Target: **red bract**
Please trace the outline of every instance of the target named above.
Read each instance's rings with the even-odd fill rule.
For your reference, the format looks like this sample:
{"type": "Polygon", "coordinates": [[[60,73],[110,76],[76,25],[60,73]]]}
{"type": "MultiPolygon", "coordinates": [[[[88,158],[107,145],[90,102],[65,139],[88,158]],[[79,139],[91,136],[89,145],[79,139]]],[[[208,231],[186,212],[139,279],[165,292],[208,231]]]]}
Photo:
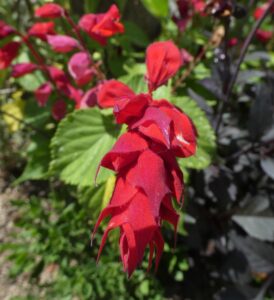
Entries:
{"type": "Polygon", "coordinates": [[[80,28],[88,34],[92,38],[98,42],[102,45],[106,44],[108,38],[118,33],[124,33],[124,26],[120,22],[120,14],[118,9],[116,5],[112,5],[106,13],[102,14],[89,14],[85,15],[80,19],[79,24],[80,28]]]}
{"type": "Polygon", "coordinates": [[[85,85],[86,84],[90,82],[93,76],[94,72],[94,71],[91,67],[92,62],[90,56],[90,55],[85,52],[81,52],[74,54],[71,58],[68,64],[68,69],[70,74],[79,86],[85,85]]]}
{"type": "MultiPolygon", "coordinates": [[[[260,19],[263,15],[264,13],[268,8],[270,4],[271,0],[267,1],[269,2],[263,4],[263,5],[256,8],[253,15],[256,20],[260,19]]],[[[272,8],[271,6],[271,13],[274,14],[274,4],[272,8]]]]}
{"type": "Polygon", "coordinates": [[[65,101],[61,99],[55,102],[52,108],[52,114],[53,118],[57,121],[59,121],[64,118],[64,117],[66,114],[67,106],[65,101]]]}
{"type": "Polygon", "coordinates": [[[48,100],[48,99],[52,92],[52,88],[50,83],[48,82],[47,82],[43,84],[37,89],[36,89],[35,93],[35,97],[39,105],[39,106],[44,107],[46,104],[48,100]]]}
{"type": "Polygon", "coordinates": [[[182,64],[181,55],[179,49],[175,46],[173,42],[168,41],[166,42],[159,42],[151,44],[147,49],[146,53],[147,75],[148,84],[150,93],[155,90],[155,89],[164,84],[176,73],[182,64]]]}
{"type": "Polygon", "coordinates": [[[55,24],[52,22],[44,22],[42,23],[36,23],[28,30],[28,34],[29,36],[33,36],[41,39],[45,41],[47,40],[47,35],[54,35],[55,33],[54,28],[55,24]]]}
{"type": "Polygon", "coordinates": [[[77,40],[68,36],[62,35],[48,35],[47,38],[47,40],[50,45],[54,51],[61,53],[66,53],[76,49],[79,48],[79,44],[77,40]]]}
{"type": "Polygon", "coordinates": [[[97,105],[97,98],[98,88],[97,86],[89,90],[78,100],[75,108],[78,109],[82,109],[86,108],[93,107],[96,105],[97,105]]]}
{"type": "Polygon", "coordinates": [[[134,92],[128,87],[124,84],[116,80],[109,80],[103,84],[98,93],[98,105],[103,108],[112,107],[113,107],[115,103],[115,99],[126,98],[130,97],[134,95],[134,92]]]}
{"type": "Polygon", "coordinates": [[[36,17],[45,18],[58,18],[64,15],[65,11],[64,10],[60,5],[52,3],[48,3],[40,7],[35,10],[35,15],[36,17]]]}
{"type": "Polygon", "coordinates": [[[18,42],[9,42],[9,43],[3,46],[0,50],[0,70],[9,67],[12,61],[17,57],[19,50],[21,44],[18,42]]]}
{"type": "Polygon", "coordinates": [[[39,67],[35,64],[31,63],[21,63],[12,66],[12,71],[11,76],[17,78],[25,75],[31,73],[37,69],[39,67]]]}
{"type": "Polygon", "coordinates": [[[109,204],[101,213],[94,229],[94,234],[104,217],[111,217],[103,237],[99,251],[98,259],[106,240],[109,231],[115,228],[120,227],[120,251],[124,269],[130,276],[143,258],[146,247],[150,247],[149,268],[156,248],[156,269],[159,263],[164,244],[160,228],[163,219],[174,226],[176,232],[179,217],[173,207],[172,202],[172,196],[176,199],[178,203],[182,203],[184,185],[183,184],[183,176],[175,157],[187,157],[195,154],[197,133],[192,121],[179,109],[165,100],[153,100],[152,93],[157,87],[165,83],[178,70],[182,60],[180,52],[172,42],[158,42],[149,47],[147,51],[148,82],[150,93],[137,95],[129,88],[120,82],[113,80],[109,81],[102,85],[98,94],[98,102],[107,103],[106,107],[113,106],[116,123],[123,123],[128,125],[128,131],[121,136],[112,149],[101,160],[100,166],[113,170],[117,173],[116,187],[109,204]]]}
{"type": "Polygon", "coordinates": [[[0,20],[0,39],[2,39],[14,33],[15,33],[15,29],[10,26],[4,22],[0,20]]]}

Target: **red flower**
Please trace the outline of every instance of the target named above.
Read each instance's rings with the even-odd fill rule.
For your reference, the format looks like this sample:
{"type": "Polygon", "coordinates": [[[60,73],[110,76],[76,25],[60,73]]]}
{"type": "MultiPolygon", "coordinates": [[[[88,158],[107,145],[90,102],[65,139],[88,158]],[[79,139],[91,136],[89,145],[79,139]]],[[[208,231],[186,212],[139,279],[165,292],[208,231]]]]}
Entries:
{"type": "Polygon", "coordinates": [[[0,39],[2,39],[14,33],[15,33],[15,29],[8,25],[4,22],[0,20],[0,39]]]}
{"type": "Polygon", "coordinates": [[[63,35],[48,35],[47,38],[47,40],[50,45],[54,51],[61,53],[66,53],[76,49],[80,47],[80,46],[77,40],[71,37],[63,35]]]}
{"type": "Polygon", "coordinates": [[[124,33],[124,26],[120,22],[120,14],[118,9],[116,5],[112,5],[109,10],[105,13],[101,14],[89,14],[85,15],[80,19],[79,24],[80,28],[88,34],[92,38],[98,42],[102,45],[106,44],[108,38],[118,33],[124,33]]]}
{"type": "Polygon", "coordinates": [[[256,38],[263,43],[268,43],[271,39],[273,35],[273,33],[274,32],[265,30],[259,29],[256,32],[256,38]]]}
{"type": "Polygon", "coordinates": [[[33,72],[33,71],[37,70],[38,66],[36,64],[30,63],[19,63],[21,64],[16,64],[12,66],[12,71],[11,76],[17,78],[33,72]]]}
{"type": "Polygon", "coordinates": [[[41,39],[45,41],[47,40],[47,35],[54,35],[55,33],[54,28],[55,24],[52,22],[44,22],[42,23],[36,23],[28,30],[28,34],[29,36],[33,36],[41,39]]]}
{"type": "Polygon", "coordinates": [[[121,136],[112,149],[101,160],[100,166],[113,170],[117,173],[116,187],[109,204],[101,213],[95,227],[93,235],[104,218],[110,215],[110,220],[103,236],[99,252],[98,259],[106,241],[109,231],[115,228],[120,227],[120,251],[124,269],[130,276],[142,259],[147,245],[150,249],[149,268],[156,248],[156,269],[159,263],[164,244],[160,229],[162,220],[166,220],[174,226],[176,232],[179,217],[173,207],[172,202],[172,196],[181,204],[183,196],[183,176],[175,157],[187,157],[193,155],[196,149],[196,130],[191,120],[180,110],[166,100],[153,100],[152,93],[157,87],[165,83],[171,76],[175,74],[181,64],[181,53],[172,42],[158,42],[149,47],[147,52],[148,82],[150,93],[137,95],[125,85],[115,80],[109,81],[102,85],[98,94],[98,102],[108,107],[113,106],[116,123],[124,123],[128,125],[128,131],[121,136]]]}
{"type": "Polygon", "coordinates": [[[55,102],[52,108],[52,117],[57,121],[61,121],[59,120],[63,119],[66,114],[67,106],[65,101],[61,99],[55,102]]]}
{"type": "Polygon", "coordinates": [[[90,55],[85,52],[80,52],[75,54],[71,57],[71,58],[68,64],[68,69],[70,74],[79,86],[85,85],[86,84],[90,82],[94,74],[94,70],[91,67],[92,62],[90,56],[90,55]]]}
{"type": "Polygon", "coordinates": [[[65,12],[63,8],[60,5],[52,3],[47,3],[40,7],[35,10],[35,15],[36,17],[47,18],[58,18],[63,16],[65,12]]]}
{"type": "Polygon", "coordinates": [[[228,42],[228,47],[233,47],[237,45],[238,44],[238,40],[235,36],[234,38],[231,38],[228,42]]]}
{"type": "Polygon", "coordinates": [[[77,103],[75,108],[78,109],[83,109],[91,107],[95,107],[93,106],[97,105],[97,100],[98,88],[97,86],[89,90],[81,97],[77,103]]]}
{"type": "Polygon", "coordinates": [[[39,106],[44,107],[46,104],[52,92],[52,88],[50,83],[48,82],[47,82],[43,84],[37,89],[36,89],[35,93],[35,97],[39,105],[39,106]]]}
{"type": "MultiPolygon", "coordinates": [[[[266,10],[267,10],[270,4],[271,0],[269,0],[268,3],[264,3],[264,4],[256,8],[253,14],[254,18],[257,20],[261,18],[266,10]]],[[[274,4],[273,7],[271,8],[271,12],[273,15],[274,11],[274,4]]]]}
{"type": "Polygon", "coordinates": [[[165,42],[157,42],[150,45],[147,49],[146,53],[147,75],[148,84],[150,93],[155,90],[155,89],[164,84],[176,73],[182,64],[181,54],[178,48],[170,41],[165,42]]]}
{"type": "Polygon", "coordinates": [[[3,46],[0,50],[0,70],[9,67],[12,61],[17,57],[21,44],[18,42],[14,42],[12,41],[3,46]]]}
{"type": "Polygon", "coordinates": [[[129,97],[134,95],[134,92],[128,87],[124,84],[116,80],[109,80],[104,83],[100,89],[98,93],[98,105],[103,108],[113,107],[116,99],[129,97]]]}

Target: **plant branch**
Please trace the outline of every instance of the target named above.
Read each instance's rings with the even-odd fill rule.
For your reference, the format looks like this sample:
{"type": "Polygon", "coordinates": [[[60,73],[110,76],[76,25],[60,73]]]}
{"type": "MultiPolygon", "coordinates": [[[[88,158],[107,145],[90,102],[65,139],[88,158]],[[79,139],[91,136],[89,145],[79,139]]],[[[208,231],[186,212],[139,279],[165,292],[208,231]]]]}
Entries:
{"type": "Polygon", "coordinates": [[[221,105],[219,114],[218,116],[215,130],[216,134],[218,134],[222,119],[222,116],[225,110],[225,108],[229,101],[232,94],[233,88],[238,76],[240,69],[240,67],[242,63],[252,40],[260,26],[271,10],[271,8],[274,4],[274,0],[272,0],[269,5],[267,9],[264,12],[260,19],[257,20],[254,25],[251,31],[247,37],[245,41],[241,50],[240,56],[235,68],[234,74],[233,74],[228,87],[225,99],[224,100],[221,105]]]}

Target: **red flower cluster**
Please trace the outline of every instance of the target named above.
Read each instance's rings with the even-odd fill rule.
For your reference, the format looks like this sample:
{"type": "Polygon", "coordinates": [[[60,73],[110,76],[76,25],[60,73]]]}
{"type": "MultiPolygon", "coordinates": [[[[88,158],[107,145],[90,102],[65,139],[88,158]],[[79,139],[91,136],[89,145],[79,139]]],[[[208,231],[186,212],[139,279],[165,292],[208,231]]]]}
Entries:
{"type": "Polygon", "coordinates": [[[66,97],[73,101],[76,108],[81,108],[97,104],[94,97],[100,85],[85,92],[79,88],[90,83],[94,76],[98,76],[98,81],[103,80],[95,67],[88,49],[86,49],[81,36],[81,29],[89,35],[93,39],[103,45],[107,43],[108,38],[118,33],[124,33],[124,28],[120,21],[120,16],[118,8],[113,4],[106,13],[84,15],[79,22],[79,24],[74,24],[67,11],[58,4],[48,3],[35,10],[35,16],[41,18],[51,18],[49,19],[63,18],[70,24],[76,37],[56,33],[55,28],[55,24],[53,21],[47,22],[38,22],[31,26],[25,36],[0,20],[0,40],[14,34],[21,38],[21,42],[9,42],[0,49],[0,69],[4,69],[9,67],[14,59],[18,56],[20,47],[24,43],[28,47],[36,61],[33,63],[28,62],[12,65],[12,71],[11,76],[17,78],[33,72],[40,69],[46,76],[47,80],[34,93],[37,101],[40,106],[45,106],[54,89],[57,91],[59,100],[55,102],[52,108],[52,115],[56,120],[60,120],[66,113],[66,103],[62,98],[66,97]],[[54,52],[65,53],[76,51],[71,58],[68,64],[68,73],[55,67],[47,65],[46,61],[35,48],[32,38],[37,38],[49,44],[54,52]],[[68,74],[73,78],[77,88],[72,84],[68,74]],[[92,101],[89,99],[93,97],[92,101]]]}
{"type": "MultiPolygon", "coordinates": [[[[256,37],[259,41],[263,43],[267,43],[271,40],[273,35],[273,31],[268,30],[258,29],[256,32],[256,37]]],[[[271,0],[269,0],[261,6],[257,7],[253,15],[254,19],[257,20],[261,18],[265,12],[269,7],[270,4],[271,6],[271,0]]],[[[274,14],[274,5],[272,5],[271,9],[271,13],[274,14]]]]}
{"type": "Polygon", "coordinates": [[[127,124],[128,130],[118,140],[110,152],[103,157],[100,166],[111,169],[117,173],[116,186],[109,204],[101,213],[95,227],[93,237],[102,220],[110,215],[111,217],[103,237],[99,251],[98,258],[104,246],[109,231],[115,228],[120,227],[120,251],[124,269],[130,276],[142,259],[147,245],[150,249],[149,268],[151,267],[153,255],[156,249],[156,269],[159,263],[164,244],[160,228],[163,219],[174,225],[175,232],[179,218],[172,204],[172,196],[181,204],[183,193],[183,176],[175,157],[188,157],[194,154],[196,149],[196,131],[194,125],[187,115],[166,100],[153,100],[152,95],[153,91],[165,83],[178,71],[182,61],[179,49],[171,42],[157,42],[149,46],[146,53],[147,77],[149,93],[136,95],[130,88],[118,81],[113,80],[109,81],[102,86],[98,95],[99,104],[106,107],[112,106],[117,124],[127,124]]]}

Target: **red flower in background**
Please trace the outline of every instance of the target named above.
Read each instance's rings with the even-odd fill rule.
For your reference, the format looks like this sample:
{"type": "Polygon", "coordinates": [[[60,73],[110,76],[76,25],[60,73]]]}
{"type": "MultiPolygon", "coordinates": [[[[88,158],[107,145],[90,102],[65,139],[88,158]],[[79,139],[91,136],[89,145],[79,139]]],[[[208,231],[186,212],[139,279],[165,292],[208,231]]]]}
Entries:
{"type": "Polygon", "coordinates": [[[17,78],[33,72],[33,71],[37,70],[38,66],[36,64],[30,63],[19,63],[21,64],[16,64],[12,66],[12,71],[11,76],[17,78]]]}
{"type": "MultiPolygon", "coordinates": [[[[261,18],[266,10],[267,10],[270,4],[271,0],[267,1],[269,2],[263,4],[263,5],[256,8],[253,14],[254,18],[257,20],[261,18]]],[[[274,4],[272,8],[271,7],[271,12],[274,13],[274,4]]]]}
{"type": "Polygon", "coordinates": [[[185,157],[193,155],[196,150],[196,130],[190,119],[179,109],[166,100],[153,100],[152,93],[156,88],[166,83],[178,70],[182,63],[181,53],[173,43],[169,41],[155,43],[148,47],[146,57],[149,94],[141,94],[137,95],[125,85],[115,80],[110,80],[103,85],[98,94],[98,103],[104,107],[113,106],[116,123],[124,123],[128,125],[128,131],[120,137],[110,152],[103,157],[100,165],[117,172],[116,186],[109,204],[101,213],[95,227],[93,235],[103,219],[107,216],[111,217],[103,237],[99,251],[98,259],[105,243],[109,231],[115,228],[120,227],[120,251],[124,269],[130,276],[142,259],[147,245],[150,249],[149,268],[151,267],[152,259],[156,249],[156,269],[159,263],[164,244],[160,229],[162,220],[166,220],[173,225],[176,231],[178,220],[178,216],[173,207],[172,202],[173,197],[181,204],[183,193],[183,175],[176,160],[176,156],[185,157]]]}
{"type": "Polygon", "coordinates": [[[57,121],[59,121],[65,117],[67,109],[67,105],[65,101],[61,99],[55,102],[52,107],[52,114],[53,118],[57,121]]]}
{"type": "Polygon", "coordinates": [[[54,29],[55,25],[53,22],[44,22],[40,23],[36,23],[28,30],[28,34],[29,36],[33,36],[41,39],[44,41],[48,40],[47,39],[47,35],[54,35],[55,33],[54,29]]]}
{"type": "Polygon", "coordinates": [[[3,46],[0,50],[0,70],[3,69],[8,68],[12,62],[17,56],[21,45],[21,43],[12,41],[3,46]]]}
{"type": "Polygon", "coordinates": [[[260,29],[259,28],[256,32],[256,38],[263,43],[267,43],[268,42],[272,39],[273,33],[274,32],[266,30],[260,29]]]}
{"type": "Polygon", "coordinates": [[[8,25],[4,22],[0,20],[0,39],[2,39],[14,33],[15,33],[15,29],[8,25]]]}
{"type": "Polygon", "coordinates": [[[112,5],[109,10],[105,13],[101,14],[87,14],[82,17],[79,22],[80,28],[88,34],[91,38],[95,40],[102,45],[105,45],[107,42],[107,38],[108,38],[118,33],[124,33],[124,27],[122,23],[120,23],[120,14],[118,9],[116,5],[112,5]]]}
{"type": "Polygon", "coordinates": [[[35,10],[35,15],[36,17],[45,18],[58,18],[63,16],[65,12],[65,11],[60,5],[52,3],[47,3],[40,7],[35,10]]]}

